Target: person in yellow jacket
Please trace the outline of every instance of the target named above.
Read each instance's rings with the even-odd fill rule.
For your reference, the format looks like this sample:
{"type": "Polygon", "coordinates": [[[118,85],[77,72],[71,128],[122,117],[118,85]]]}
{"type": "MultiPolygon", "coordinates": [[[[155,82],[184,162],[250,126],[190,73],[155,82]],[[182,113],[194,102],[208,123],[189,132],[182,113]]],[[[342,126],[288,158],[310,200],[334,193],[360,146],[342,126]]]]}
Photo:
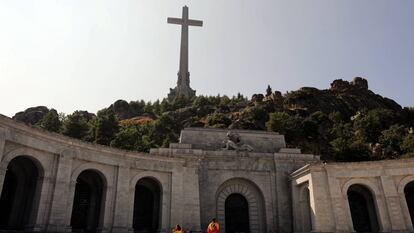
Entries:
{"type": "Polygon", "coordinates": [[[181,227],[181,226],[177,224],[173,230],[172,232],[175,233],[184,233],[184,231],[181,227]]]}
{"type": "Polygon", "coordinates": [[[219,233],[220,229],[219,222],[218,224],[216,220],[214,217],[208,226],[207,233],[219,233]]]}

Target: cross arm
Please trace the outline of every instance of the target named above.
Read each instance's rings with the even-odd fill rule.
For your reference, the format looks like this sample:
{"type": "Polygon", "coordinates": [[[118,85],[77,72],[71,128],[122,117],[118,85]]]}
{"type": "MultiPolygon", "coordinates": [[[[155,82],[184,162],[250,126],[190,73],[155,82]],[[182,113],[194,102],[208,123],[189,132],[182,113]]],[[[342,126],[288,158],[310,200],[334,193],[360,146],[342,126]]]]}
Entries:
{"type": "Polygon", "coordinates": [[[188,20],[188,24],[192,26],[201,26],[199,27],[203,26],[203,21],[197,20],[190,20],[192,19],[188,20]]]}
{"type": "Polygon", "coordinates": [[[169,18],[171,17],[167,18],[167,22],[171,24],[180,24],[181,25],[183,21],[181,20],[183,19],[175,18],[169,18]]]}

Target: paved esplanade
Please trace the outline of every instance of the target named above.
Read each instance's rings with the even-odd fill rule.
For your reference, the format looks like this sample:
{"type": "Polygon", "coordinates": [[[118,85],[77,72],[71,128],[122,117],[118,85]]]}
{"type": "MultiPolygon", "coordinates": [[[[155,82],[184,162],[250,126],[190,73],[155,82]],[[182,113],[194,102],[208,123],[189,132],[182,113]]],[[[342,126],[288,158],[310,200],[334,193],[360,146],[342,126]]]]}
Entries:
{"type": "Polygon", "coordinates": [[[190,80],[189,78],[190,74],[188,70],[188,30],[189,26],[202,26],[203,22],[199,20],[195,20],[189,19],[188,7],[184,5],[183,9],[182,18],[168,18],[168,23],[173,24],[177,24],[181,25],[181,36],[180,59],[180,63],[178,75],[177,88],[171,89],[171,93],[169,94],[169,98],[172,98],[176,96],[182,95],[186,97],[191,97],[195,95],[195,91],[190,88],[190,80]]]}

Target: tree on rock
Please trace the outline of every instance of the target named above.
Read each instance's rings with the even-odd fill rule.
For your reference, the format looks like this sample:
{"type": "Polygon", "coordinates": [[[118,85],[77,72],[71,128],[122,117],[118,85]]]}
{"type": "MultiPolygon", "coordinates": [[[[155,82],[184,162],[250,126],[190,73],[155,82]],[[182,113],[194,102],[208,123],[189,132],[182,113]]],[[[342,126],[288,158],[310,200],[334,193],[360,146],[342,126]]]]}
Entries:
{"type": "Polygon", "coordinates": [[[37,124],[38,127],[45,129],[49,131],[55,132],[59,132],[62,125],[62,123],[59,117],[59,115],[55,109],[51,109],[37,124]]]}
{"type": "Polygon", "coordinates": [[[83,111],[76,111],[72,114],[67,116],[63,123],[62,133],[67,136],[74,137],[72,138],[85,139],[87,136],[89,131],[89,127],[88,120],[89,120],[83,111]]]}
{"type": "Polygon", "coordinates": [[[98,110],[95,129],[95,142],[99,144],[106,145],[110,145],[110,143],[115,137],[115,136],[119,129],[117,117],[115,115],[114,111],[111,109],[104,109],[99,111],[98,110]]]}

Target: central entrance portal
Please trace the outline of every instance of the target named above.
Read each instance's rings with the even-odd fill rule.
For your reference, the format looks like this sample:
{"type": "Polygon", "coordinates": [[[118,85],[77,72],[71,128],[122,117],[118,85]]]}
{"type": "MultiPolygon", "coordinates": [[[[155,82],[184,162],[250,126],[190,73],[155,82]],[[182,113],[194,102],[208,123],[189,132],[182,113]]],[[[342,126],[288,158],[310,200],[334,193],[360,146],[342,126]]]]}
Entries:
{"type": "Polygon", "coordinates": [[[157,181],[151,178],[141,178],[137,183],[135,189],[133,224],[134,232],[139,233],[156,233],[159,227],[160,217],[160,212],[161,190],[160,186],[157,181]]]}
{"type": "Polygon", "coordinates": [[[249,233],[250,231],[249,218],[249,214],[248,203],[246,199],[243,195],[239,194],[232,194],[227,197],[225,204],[225,233],[249,233]]]}

